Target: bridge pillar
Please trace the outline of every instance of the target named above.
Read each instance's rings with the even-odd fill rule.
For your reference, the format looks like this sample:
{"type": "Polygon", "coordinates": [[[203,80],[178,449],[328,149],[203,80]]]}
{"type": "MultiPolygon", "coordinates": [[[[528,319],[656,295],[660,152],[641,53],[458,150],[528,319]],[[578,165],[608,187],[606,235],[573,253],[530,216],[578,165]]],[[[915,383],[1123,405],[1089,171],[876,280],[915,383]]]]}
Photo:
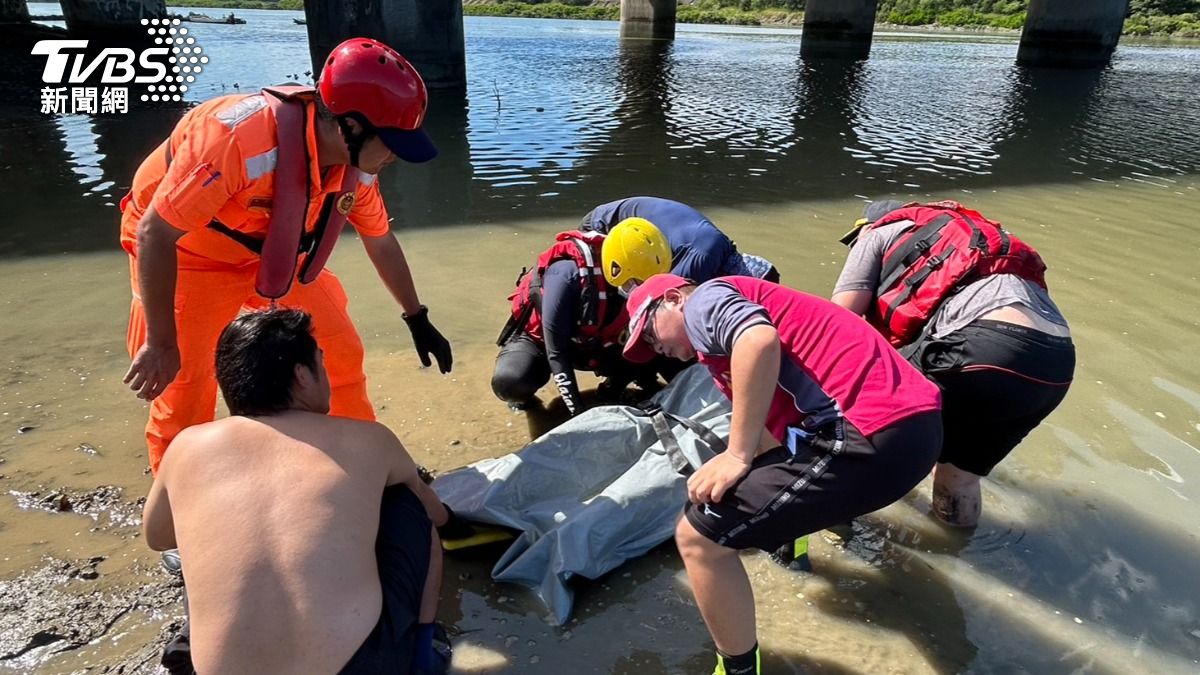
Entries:
{"type": "Polygon", "coordinates": [[[1065,67],[1098,67],[1108,63],[1118,42],[1130,0],[1030,0],[1017,58],[1018,63],[1025,65],[1065,67]]]}
{"type": "Polygon", "coordinates": [[[305,0],[310,52],[316,78],[326,58],[336,45],[350,37],[370,37],[393,47],[415,65],[429,89],[464,89],[466,84],[464,38],[461,0],[381,0],[377,2],[360,2],[356,0],[305,0]]]}
{"type": "Polygon", "coordinates": [[[5,23],[28,22],[30,17],[27,7],[26,0],[0,0],[0,23],[5,23]]]}
{"type": "Polygon", "coordinates": [[[675,36],[675,25],[677,0],[621,0],[620,9],[620,38],[647,38],[673,40],[675,36]]]}
{"type": "Polygon", "coordinates": [[[801,53],[802,57],[828,57],[848,59],[864,59],[869,56],[878,0],[807,0],[802,34],[801,53]]]}
{"type": "Polygon", "coordinates": [[[163,18],[167,16],[165,0],[60,0],[67,28],[70,33],[97,39],[111,39],[119,42],[127,33],[145,37],[147,32],[140,22],[143,18],[163,18]]]}

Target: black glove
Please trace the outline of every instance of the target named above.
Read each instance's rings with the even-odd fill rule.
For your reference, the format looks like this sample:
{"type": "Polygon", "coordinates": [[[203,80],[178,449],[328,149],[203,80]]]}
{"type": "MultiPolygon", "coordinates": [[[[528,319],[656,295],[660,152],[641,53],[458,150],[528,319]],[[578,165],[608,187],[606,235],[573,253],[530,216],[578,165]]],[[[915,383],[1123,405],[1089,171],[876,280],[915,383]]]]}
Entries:
{"type": "Polygon", "coordinates": [[[453,359],[450,344],[430,322],[428,318],[428,308],[422,304],[419,312],[412,316],[402,315],[410,330],[417,353],[423,366],[427,367],[431,366],[430,353],[437,361],[439,370],[443,374],[449,373],[452,368],[453,359]]]}

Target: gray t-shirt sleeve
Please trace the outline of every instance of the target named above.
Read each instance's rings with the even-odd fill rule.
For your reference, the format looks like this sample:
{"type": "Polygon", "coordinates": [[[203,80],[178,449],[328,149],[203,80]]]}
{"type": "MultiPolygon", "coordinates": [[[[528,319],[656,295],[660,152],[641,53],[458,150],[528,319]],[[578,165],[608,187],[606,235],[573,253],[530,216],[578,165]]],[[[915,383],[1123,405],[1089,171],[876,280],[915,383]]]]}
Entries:
{"type": "Polygon", "coordinates": [[[875,292],[879,283],[884,254],[907,228],[911,226],[911,221],[897,221],[899,222],[867,230],[850,250],[846,262],[834,288],[834,293],[863,290],[875,292]]]}
{"type": "Polygon", "coordinates": [[[1064,327],[1069,325],[1045,289],[1033,282],[1011,274],[996,274],[979,279],[965,286],[947,298],[931,318],[930,333],[936,338],[942,338],[963,328],[993,311],[1004,307],[1016,305],[1025,307],[1034,312],[1048,322],[1064,327]]]}
{"type": "Polygon", "coordinates": [[[728,283],[719,280],[715,280],[699,286],[688,299],[684,309],[685,330],[694,349],[704,354],[726,356],[731,355],[734,344],[743,331],[752,326],[771,323],[768,313],[764,307],[749,300],[728,283]]]}

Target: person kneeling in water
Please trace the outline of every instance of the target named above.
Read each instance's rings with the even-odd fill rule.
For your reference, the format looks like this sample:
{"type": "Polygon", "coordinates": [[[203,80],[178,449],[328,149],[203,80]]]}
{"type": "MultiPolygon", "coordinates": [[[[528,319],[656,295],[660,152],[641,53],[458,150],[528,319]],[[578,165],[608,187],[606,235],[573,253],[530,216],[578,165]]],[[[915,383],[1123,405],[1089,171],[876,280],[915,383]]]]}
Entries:
{"type": "Polygon", "coordinates": [[[189,616],[191,663],[196,672],[427,673],[444,672],[446,653],[435,653],[432,636],[442,567],[440,543],[434,526],[444,524],[448,513],[439,499],[419,478],[416,465],[396,436],[382,424],[329,416],[330,385],[307,313],[292,309],[273,309],[241,315],[225,328],[216,347],[217,380],[232,417],[184,429],[173,441],[147,497],[142,525],[147,543],[155,551],[178,547],[184,565],[189,616]]]}

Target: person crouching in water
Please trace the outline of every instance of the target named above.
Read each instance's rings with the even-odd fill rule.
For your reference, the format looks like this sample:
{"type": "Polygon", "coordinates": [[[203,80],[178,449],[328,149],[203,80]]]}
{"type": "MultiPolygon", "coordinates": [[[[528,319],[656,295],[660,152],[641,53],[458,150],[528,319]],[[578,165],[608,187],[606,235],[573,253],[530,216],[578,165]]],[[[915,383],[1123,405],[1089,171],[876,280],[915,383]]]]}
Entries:
{"type": "Polygon", "coordinates": [[[186,581],[192,665],[198,673],[313,673],[442,672],[444,654],[435,654],[432,637],[441,573],[441,548],[434,526],[444,524],[448,514],[437,496],[418,476],[416,465],[396,436],[382,424],[330,416],[330,385],[307,313],[292,309],[273,309],[240,315],[223,330],[216,347],[216,375],[232,417],[183,429],[164,458],[145,504],[143,528],[147,544],[154,550],[179,549],[186,581]]]}
{"type": "Polygon", "coordinates": [[[584,411],[575,369],[588,370],[608,379],[601,385],[601,394],[618,394],[631,382],[636,380],[648,389],[655,386],[657,375],[653,369],[637,369],[621,358],[622,341],[628,322],[624,299],[606,280],[600,266],[604,235],[592,232],[570,231],[556,234],[555,243],[539,256],[532,270],[523,272],[511,297],[512,313],[496,342],[500,346],[491,383],[495,395],[515,409],[524,409],[533,402],[537,391],[551,379],[569,414],[573,417],[584,411]]]}
{"type": "Polygon", "coordinates": [[[824,299],[758,279],[728,276],[701,284],[673,275],[656,275],[630,294],[631,332],[623,353],[634,362],[648,362],[656,353],[685,361],[698,357],[733,404],[728,447],[687,479],[689,501],[674,535],[702,616],[717,647],[717,674],[760,673],[753,592],[737,552],[753,547],[772,553],[806,535],[887,506],[902,497],[931,471],[942,445],[939,390],[894,351],[882,337],[858,317],[824,299]]]}
{"type": "Polygon", "coordinates": [[[1044,279],[1045,264],[1034,249],[983,216],[955,202],[904,205],[893,200],[871,202],[856,227],[842,241],[852,246],[831,301],[867,318],[900,352],[939,386],[943,395],[944,445],[934,473],[932,513],[952,526],[975,527],[982,510],[980,481],[1063,400],[1072,381],[1076,358],[1067,322],[1050,297],[1044,279]]]}

